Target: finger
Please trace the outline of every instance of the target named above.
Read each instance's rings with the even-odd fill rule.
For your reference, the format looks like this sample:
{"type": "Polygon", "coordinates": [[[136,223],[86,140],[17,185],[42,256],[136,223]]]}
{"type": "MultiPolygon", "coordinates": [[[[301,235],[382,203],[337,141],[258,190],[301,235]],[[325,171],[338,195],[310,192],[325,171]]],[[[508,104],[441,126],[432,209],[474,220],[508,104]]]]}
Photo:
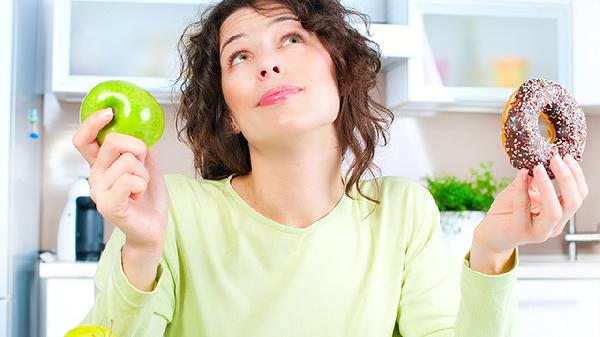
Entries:
{"type": "Polygon", "coordinates": [[[132,136],[116,133],[111,133],[106,136],[104,141],[99,150],[96,160],[93,164],[92,169],[92,174],[96,175],[103,174],[112,164],[115,161],[123,154],[128,152],[133,154],[140,162],[144,163],[147,151],[147,148],[144,142],[132,136]]]}
{"type": "Polygon", "coordinates": [[[574,177],[570,169],[562,159],[560,156],[557,155],[550,160],[550,167],[556,178],[561,192],[563,215],[560,222],[563,222],[570,218],[581,205],[582,199],[574,177]]]}
{"type": "MultiPolygon", "coordinates": [[[[535,194],[539,195],[540,192],[539,189],[536,184],[530,184],[529,186],[529,190],[531,194],[535,194]]],[[[528,176],[528,181],[530,182],[534,180],[534,177],[528,176]]]]}
{"type": "Polygon", "coordinates": [[[92,199],[97,195],[111,188],[118,179],[121,176],[126,173],[132,174],[140,177],[147,182],[149,181],[149,173],[142,163],[131,153],[129,152],[123,154],[112,164],[108,170],[97,179],[91,183],[92,187],[90,192],[92,199]]]}
{"type": "Polygon", "coordinates": [[[543,165],[541,164],[534,168],[534,181],[537,185],[540,192],[540,202],[542,207],[539,215],[534,219],[532,229],[532,239],[538,242],[542,242],[546,240],[552,232],[554,227],[561,218],[563,213],[562,209],[552,183],[543,165]]]}
{"type": "Polygon", "coordinates": [[[514,219],[516,223],[522,228],[529,229],[531,225],[531,218],[530,207],[531,205],[528,190],[529,190],[528,181],[529,183],[528,174],[528,169],[521,169],[512,183],[515,197],[513,199],[513,209],[514,219]]]}
{"type": "Polygon", "coordinates": [[[560,235],[563,231],[568,221],[565,221],[567,222],[561,223],[555,227],[550,235],[550,238],[554,238],[560,235]]]}
{"type": "MultiPolygon", "coordinates": [[[[564,221],[561,220],[555,227],[551,236],[553,238],[561,234],[565,227],[568,223],[570,219],[571,218],[569,218],[564,221]]],[[[558,195],[559,201],[561,204],[562,206],[563,204],[563,200],[561,195],[558,195]]]]}
{"type": "Polygon", "coordinates": [[[72,139],[72,143],[90,165],[94,162],[98,153],[100,147],[96,139],[98,132],[112,120],[113,112],[111,108],[107,108],[96,112],[86,119],[74,135],[72,139]]]}
{"type": "Polygon", "coordinates": [[[126,212],[130,201],[130,196],[133,194],[140,194],[144,193],[147,187],[147,182],[140,177],[127,173],[120,176],[110,189],[98,195],[99,202],[97,204],[99,213],[109,218],[113,216],[121,218],[126,216],[126,212]]]}
{"type": "Polygon", "coordinates": [[[152,197],[161,198],[159,199],[152,200],[158,204],[166,204],[168,201],[168,193],[167,193],[163,177],[160,171],[157,160],[154,153],[152,151],[148,151],[146,158],[145,166],[149,173],[150,178],[148,186],[148,194],[152,197]]]}
{"type": "Polygon", "coordinates": [[[528,184],[529,188],[528,192],[531,205],[530,208],[530,212],[538,216],[541,211],[541,196],[539,190],[534,182],[534,178],[530,176],[528,176],[528,184]]]}
{"type": "Polygon", "coordinates": [[[576,181],[578,189],[582,198],[585,199],[589,193],[589,189],[582,169],[578,162],[569,154],[567,154],[564,159],[571,171],[576,181]]]}

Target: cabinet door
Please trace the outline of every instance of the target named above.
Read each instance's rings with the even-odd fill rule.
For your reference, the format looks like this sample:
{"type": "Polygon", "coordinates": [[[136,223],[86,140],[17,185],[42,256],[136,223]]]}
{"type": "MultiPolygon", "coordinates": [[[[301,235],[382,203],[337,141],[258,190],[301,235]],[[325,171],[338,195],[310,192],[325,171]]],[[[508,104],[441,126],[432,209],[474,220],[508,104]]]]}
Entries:
{"type": "Polygon", "coordinates": [[[572,336],[585,337],[600,336],[600,280],[518,280],[519,294],[519,312],[518,316],[519,328],[518,337],[542,336],[547,337],[557,337],[572,336]]]}
{"type": "Polygon", "coordinates": [[[172,81],[177,77],[179,70],[177,50],[178,41],[187,26],[198,18],[209,2],[204,0],[154,0],[150,1],[124,0],[89,1],[83,0],[56,0],[54,4],[54,20],[52,74],[52,90],[59,93],[80,90],[86,92],[94,85],[103,80],[110,79],[123,79],[135,82],[156,92],[166,94],[170,93],[172,81]]]}
{"type": "Polygon", "coordinates": [[[7,304],[6,300],[0,300],[0,337],[7,337],[8,335],[8,311],[7,304]]]}
{"type": "Polygon", "coordinates": [[[420,56],[408,62],[408,100],[428,102],[505,102],[518,85],[528,78],[541,77],[557,81],[569,88],[572,88],[572,57],[570,13],[570,6],[565,3],[549,3],[473,0],[467,1],[417,0],[415,14],[411,16],[411,25],[422,32],[420,56]]]}
{"type": "Polygon", "coordinates": [[[590,32],[600,32],[600,1],[577,0],[573,0],[572,4],[573,12],[573,17],[578,19],[573,20],[573,39],[574,91],[575,96],[579,104],[584,105],[584,111],[588,114],[593,113],[600,114],[600,97],[597,83],[600,72],[600,34],[590,32]]]}
{"type": "Polygon", "coordinates": [[[92,278],[78,279],[69,279],[51,278],[43,281],[42,290],[42,336],[47,337],[63,337],[67,331],[79,325],[93,305],[94,301],[94,282],[92,278]]]}

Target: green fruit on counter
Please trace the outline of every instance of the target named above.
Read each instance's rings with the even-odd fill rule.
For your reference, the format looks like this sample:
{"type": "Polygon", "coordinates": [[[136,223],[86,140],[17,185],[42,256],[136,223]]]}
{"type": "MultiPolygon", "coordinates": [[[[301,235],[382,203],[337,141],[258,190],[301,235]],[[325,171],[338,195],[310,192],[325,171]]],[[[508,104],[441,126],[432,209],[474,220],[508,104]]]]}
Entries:
{"type": "Polygon", "coordinates": [[[108,329],[100,326],[92,325],[81,325],[69,331],[64,337],[117,337],[108,329]]]}
{"type": "Polygon", "coordinates": [[[91,89],[85,96],[81,105],[80,114],[80,118],[81,122],[97,111],[110,107],[114,113],[112,121],[99,131],[97,138],[99,144],[102,144],[107,134],[113,132],[130,135],[142,140],[149,147],[159,140],[163,133],[165,124],[164,113],[161,107],[154,97],[146,90],[135,84],[126,81],[116,80],[111,80],[100,83],[91,89]]]}

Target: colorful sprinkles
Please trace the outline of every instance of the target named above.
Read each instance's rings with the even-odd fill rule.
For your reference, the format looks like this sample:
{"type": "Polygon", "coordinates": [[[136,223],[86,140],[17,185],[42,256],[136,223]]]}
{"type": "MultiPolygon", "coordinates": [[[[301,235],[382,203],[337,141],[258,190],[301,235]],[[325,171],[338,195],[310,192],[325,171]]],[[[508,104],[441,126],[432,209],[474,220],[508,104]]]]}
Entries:
{"type": "Polygon", "coordinates": [[[567,90],[559,84],[550,80],[541,78],[526,80],[510,98],[503,113],[502,124],[502,137],[505,151],[509,158],[512,166],[518,169],[529,168],[529,174],[533,177],[533,169],[542,162],[551,180],[555,178],[549,166],[551,158],[556,154],[563,156],[569,153],[579,162],[584,149],[587,136],[586,121],[584,112],[567,90]],[[542,135],[538,122],[541,117],[546,119],[553,127],[549,127],[548,134],[555,134],[555,139],[549,140],[542,135]]]}

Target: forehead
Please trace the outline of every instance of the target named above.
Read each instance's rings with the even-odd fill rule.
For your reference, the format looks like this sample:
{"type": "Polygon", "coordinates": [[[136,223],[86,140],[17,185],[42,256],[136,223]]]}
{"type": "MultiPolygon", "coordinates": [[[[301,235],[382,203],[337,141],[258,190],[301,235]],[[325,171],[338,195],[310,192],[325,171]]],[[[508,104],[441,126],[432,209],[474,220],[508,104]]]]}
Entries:
{"type": "Polygon", "coordinates": [[[250,29],[265,26],[275,18],[283,15],[288,16],[296,17],[289,8],[276,4],[272,4],[264,6],[265,10],[257,11],[250,7],[245,7],[237,10],[227,17],[220,27],[219,38],[221,43],[231,36],[241,33],[250,29]]]}

